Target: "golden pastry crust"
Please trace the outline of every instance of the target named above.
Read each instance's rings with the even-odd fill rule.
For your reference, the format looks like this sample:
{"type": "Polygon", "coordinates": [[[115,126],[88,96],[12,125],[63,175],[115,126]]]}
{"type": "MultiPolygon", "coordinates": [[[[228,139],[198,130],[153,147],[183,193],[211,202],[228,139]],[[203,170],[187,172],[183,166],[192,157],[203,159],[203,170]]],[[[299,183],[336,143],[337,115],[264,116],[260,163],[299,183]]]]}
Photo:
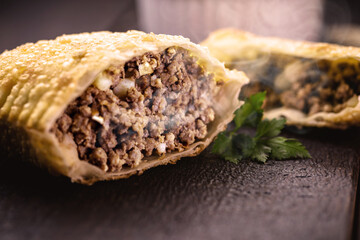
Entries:
{"type": "Polygon", "coordinates": [[[235,29],[221,29],[212,33],[211,33],[207,39],[199,44],[208,47],[212,55],[219,59],[223,62],[230,61],[234,58],[239,57],[239,52],[242,52],[246,48],[251,48],[260,49],[265,52],[272,52],[308,58],[322,59],[343,58],[349,57],[352,58],[360,58],[360,49],[355,47],[349,47],[325,43],[318,43],[277,38],[275,37],[263,37],[247,32],[242,31],[235,29]]]}
{"type": "Polygon", "coordinates": [[[96,181],[123,178],[143,171],[154,166],[162,164],[173,163],[181,157],[195,155],[207,146],[220,130],[222,130],[231,119],[233,112],[240,104],[237,98],[240,87],[248,81],[243,73],[235,71],[229,71],[216,59],[210,56],[207,50],[180,36],[175,36],[148,34],[138,31],[129,31],[125,33],[100,32],[64,35],[53,40],[45,40],[35,43],[28,43],[10,51],[6,51],[0,55],[0,122],[6,129],[0,138],[2,144],[8,144],[10,139],[19,135],[17,149],[21,149],[25,158],[33,159],[37,164],[42,165],[51,171],[70,177],[73,181],[90,184],[96,181]],[[149,159],[137,167],[114,173],[106,173],[94,166],[84,161],[79,160],[74,142],[70,140],[60,143],[50,130],[56,120],[64,111],[70,102],[82,94],[93,82],[96,76],[111,65],[120,65],[136,56],[139,56],[147,52],[159,52],[171,46],[183,47],[199,58],[199,63],[214,75],[214,79],[227,81],[215,97],[217,102],[214,107],[216,114],[216,119],[204,141],[198,141],[184,152],[167,154],[159,159],[149,159]],[[230,100],[224,97],[226,95],[231,96],[230,100]]]}
{"type": "MultiPolygon", "coordinates": [[[[256,58],[256,53],[261,52],[270,54],[281,54],[285,55],[311,59],[319,59],[332,60],[349,58],[360,62],[360,49],[355,47],[348,47],[324,43],[316,43],[283,39],[272,37],[262,37],[246,32],[234,29],[221,29],[210,34],[208,38],[201,43],[201,45],[208,47],[212,55],[224,63],[230,63],[234,60],[243,58],[248,59],[252,59],[256,58]]],[[[360,125],[360,96],[358,96],[358,103],[352,107],[347,107],[338,113],[326,112],[319,112],[312,115],[308,115],[296,110],[283,107],[270,110],[265,113],[265,117],[272,118],[282,116],[287,117],[287,124],[291,125],[317,127],[344,128],[354,125],[360,125]]]]}

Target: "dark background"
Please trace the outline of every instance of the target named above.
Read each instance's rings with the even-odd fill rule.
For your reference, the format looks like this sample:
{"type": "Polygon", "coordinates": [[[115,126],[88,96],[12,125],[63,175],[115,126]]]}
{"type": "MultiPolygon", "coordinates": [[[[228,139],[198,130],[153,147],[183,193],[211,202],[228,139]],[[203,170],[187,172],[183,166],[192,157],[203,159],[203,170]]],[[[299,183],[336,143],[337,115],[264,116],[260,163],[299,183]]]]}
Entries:
{"type": "MultiPolygon", "coordinates": [[[[136,14],[136,1],[132,0],[73,0],[51,1],[40,0],[26,1],[0,0],[0,52],[6,49],[11,49],[21,44],[28,42],[33,42],[43,39],[51,39],[63,34],[105,30],[116,31],[125,31],[131,29],[136,29],[141,30],[141,26],[138,26],[136,14]]],[[[331,26],[342,24],[360,24],[360,2],[355,0],[340,1],[332,0],[328,0],[324,2],[324,21],[327,27],[324,27],[323,32],[324,36],[331,26]]],[[[324,37],[318,40],[332,41],[324,37]]]]}
{"type": "Polygon", "coordinates": [[[51,1],[45,0],[23,1],[1,0],[0,13],[0,51],[7,49],[11,49],[21,44],[28,42],[33,42],[43,39],[51,39],[63,34],[86,32],[105,30],[118,31],[125,31],[131,29],[137,29],[137,25],[135,7],[135,1],[129,0],[73,0],[51,1]]]}

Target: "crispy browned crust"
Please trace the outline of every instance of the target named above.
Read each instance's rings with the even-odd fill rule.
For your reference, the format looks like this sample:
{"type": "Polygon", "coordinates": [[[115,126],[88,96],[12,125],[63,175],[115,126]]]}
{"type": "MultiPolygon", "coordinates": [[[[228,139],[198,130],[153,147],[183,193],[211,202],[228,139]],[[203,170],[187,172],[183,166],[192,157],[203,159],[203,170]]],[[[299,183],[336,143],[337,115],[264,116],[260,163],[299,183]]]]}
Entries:
{"type": "MultiPolygon", "coordinates": [[[[210,34],[208,38],[201,43],[201,45],[208,47],[212,55],[221,61],[227,63],[231,63],[234,59],[238,59],[243,57],[250,58],[253,53],[260,52],[264,52],[282,54],[313,59],[328,59],[351,58],[360,61],[360,49],[355,47],[348,47],[324,43],[316,43],[283,39],[272,37],[262,37],[246,32],[234,29],[221,29],[210,34]]],[[[285,116],[289,125],[318,127],[345,128],[355,125],[360,125],[360,96],[358,96],[359,102],[355,107],[348,107],[337,113],[332,113],[320,112],[309,116],[297,110],[285,108],[278,108],[265,112],[265,117],[272,118],[281,116],[285,116]]]]}
{"type": "Polygon", "coordinates": [[[53,172],[70,177],[72,181],[88,184],[101,180],[124,178],[134,174],[139,174],[149,168],[162,164],[173,163],[182,157],[196,155],[208,145],[217,134],[232,118],[233,112],[240,104],[237,97],[242,85],[248,81],[245,75],[240,72],[226,70],[218,60],[210,56],[207,50],[180,36],[147,34],[137,31],[131,31],[124,33],[99,32],[65,35],[52,40],[26,44],[0,55],[0,119],[2,127],[1,131],[0,144],[11,145],[10,151],[17,151],[21,150],[23,158],[29,159],[53,172]],[[91,85],[97,75],[111,65],[120,65],[136,56],[149,52],[159,52],[171,46],[177,46],[186,49],[199,58],[199,63],[215,76],[215,81],[224,80],[225,84],[215,96],[216,101],[214,108],[216,113],[215,120],[209,127],[209,132],[204,141],[198,141],[185,151],[180,153],[174,152],[161,157],[148,159],[135,168],[125,169],[116,173],[106,173],[94,166],[79,159],[74,142],[69,139],[60,144],[54,134],[50,132],[50,128],[66,108],[69,103],[82,94],[87,87],[91,85]],[[9,144],[16,141],[18,144],[9,144]]]}

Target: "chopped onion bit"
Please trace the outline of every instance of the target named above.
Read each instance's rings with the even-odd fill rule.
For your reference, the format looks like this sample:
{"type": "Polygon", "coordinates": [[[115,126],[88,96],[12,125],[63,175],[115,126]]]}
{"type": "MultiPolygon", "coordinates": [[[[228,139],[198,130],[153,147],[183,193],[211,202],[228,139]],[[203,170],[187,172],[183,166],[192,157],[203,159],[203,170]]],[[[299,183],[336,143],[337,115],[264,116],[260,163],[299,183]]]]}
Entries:
{"type": "Polygon", "coordinates": [[[119,97],[119,98],[123,97],[127,95],[127,91],[131,88],[135,87],[135,81],[134,81],[130,79],[124,78],[126,79],[122,79],[119,83],[113,90],[115,95],[119,97]]]}
{"type": "Polygon", "coordinates": [[[100,90],[104,91],[108,90],[111,86],[112,85],[112,81],[108,76],[103,73],[100,73],[95,80],[93,84],[96,87],[100,90]]]}

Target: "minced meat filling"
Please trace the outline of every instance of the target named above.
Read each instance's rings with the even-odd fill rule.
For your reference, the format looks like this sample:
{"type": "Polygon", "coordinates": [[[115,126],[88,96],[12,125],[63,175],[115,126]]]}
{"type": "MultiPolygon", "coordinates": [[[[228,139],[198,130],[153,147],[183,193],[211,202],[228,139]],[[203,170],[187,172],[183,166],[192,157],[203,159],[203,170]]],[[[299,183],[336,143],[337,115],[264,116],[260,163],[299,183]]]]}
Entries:
{"type": "Polygon", "coordinates": [[[56,122],[53,129],[59,141],[63,141],[65,134],[73,138],[77,146],[79,158],[110,172],[118,171],[124,166],[133,167],[137,166],[145,156],[160,155],[174,150],[182,151],[197,140],[205,137],[207,133],[207,125],[214,120],[215,114],[212,108],[212,95],[216,87],[212,74],[207,74],[197,63],[197,59],[189,54],[185,49],[172,47],[158,54],[150,53],[134,58],[123,66],[113,66],[103,72],[93,84],[79,97],[69,105],[65,112],[56,122]]]}
{"type": "Polygon", "coordinates": [[[349,106],[354,106],[357,102],[357,97],[360,93],[360,69],[359,62],[354,59],[320,60],[309,59],[272,54],[265,65],[261,66],[261,70],[257,69],[249,69],[245,71],[251,79],[252,83],[242,89],[242,95],[247,97],[256,92],[266,90],[268,95],[265,107],[267,109],[283,106],[299,110],[310,115],[320,112],[339,112],[349,106]]]}

